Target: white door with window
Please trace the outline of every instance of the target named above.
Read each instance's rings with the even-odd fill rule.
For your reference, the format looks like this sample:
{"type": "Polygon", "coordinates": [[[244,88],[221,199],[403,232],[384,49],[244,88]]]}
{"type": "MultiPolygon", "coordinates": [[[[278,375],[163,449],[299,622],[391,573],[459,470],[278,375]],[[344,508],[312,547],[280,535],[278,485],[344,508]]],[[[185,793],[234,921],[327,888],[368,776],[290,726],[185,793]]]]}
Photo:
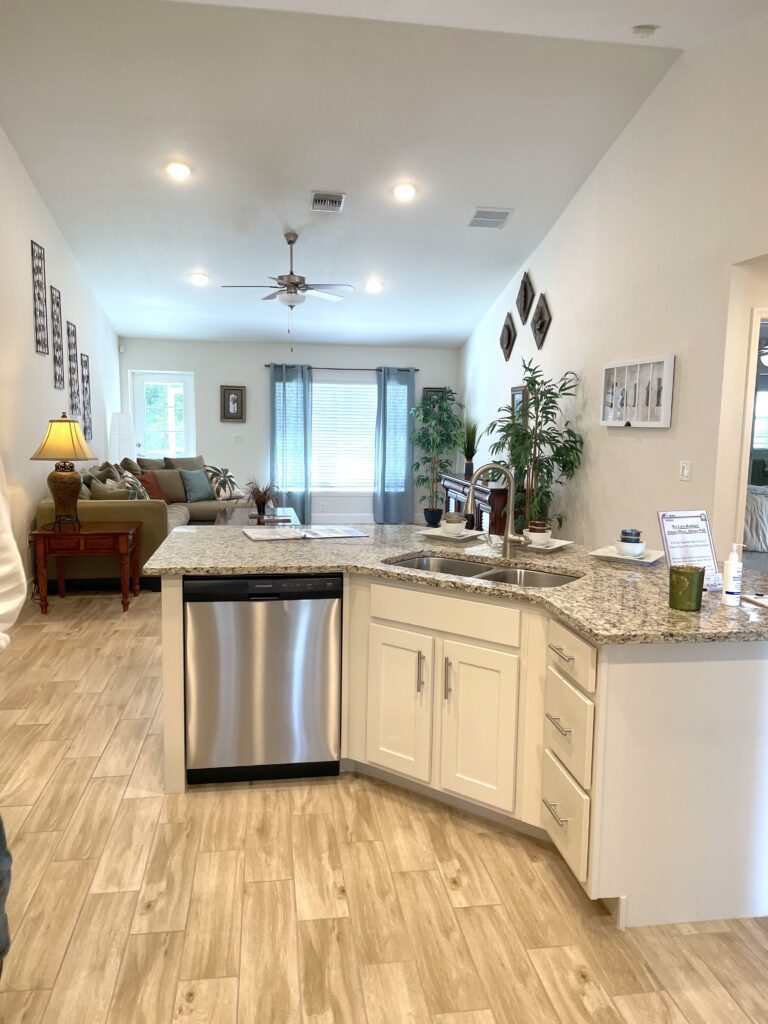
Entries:
{"type": "Polygon", "coordinates": [[[195,414],[194,403],[194,374],[190,372],[142,372],[132,371],[131,376],[131,401],[138,454],[147,458],[153,458],[194,456],[196,452],[195,414]]]}

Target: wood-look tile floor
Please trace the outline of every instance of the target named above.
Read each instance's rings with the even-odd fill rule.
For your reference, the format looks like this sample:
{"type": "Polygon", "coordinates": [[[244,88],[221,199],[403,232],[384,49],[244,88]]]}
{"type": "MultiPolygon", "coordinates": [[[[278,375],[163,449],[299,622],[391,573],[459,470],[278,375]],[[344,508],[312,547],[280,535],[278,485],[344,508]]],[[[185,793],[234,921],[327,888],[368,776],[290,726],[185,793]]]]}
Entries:
{"type": "Polygon", "coordinates": [[[158,594],[141,594],[124,616],[115,595],[54,598],[47,618],[29,604],[0,663],[0,806],[15,861],[8,909],[14,941],[0,985],[1,1024],[471,1024],[762,1024],[768,1020],[768,919],[616,931],[609,916],[589,902],[550,847],[382,783],[350,776],[313,783],[214,788],[163,796],[158,594]]]}

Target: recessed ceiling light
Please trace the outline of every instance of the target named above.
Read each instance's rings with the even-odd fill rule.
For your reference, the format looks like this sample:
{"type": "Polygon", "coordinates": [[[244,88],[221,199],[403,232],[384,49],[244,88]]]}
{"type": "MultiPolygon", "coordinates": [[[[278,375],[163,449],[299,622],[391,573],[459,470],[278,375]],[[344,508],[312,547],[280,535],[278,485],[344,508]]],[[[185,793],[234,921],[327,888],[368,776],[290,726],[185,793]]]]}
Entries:
{"type": "Polygon", "coordinates": [[[395,186],[393,190],[393,194],[396,200],[401,203],[410,203],[416,197],[416,188],[411,182],[402,182],[395,186]]]}
{"type": "Polygon", "coordinates": [[[191,168],[186,164],[178,161],[174,161],[167,164],[165,169],[168,175],[174,180],[178,182],[186,181],[191,176],[191,168]]]}
{"type": "Polygon", "coordinates": [[[369,294],[378,294],[382,292],[383,288],[383,283],[380,278],[373,276],[368,279],[365,286],[366,290],[369,294]]]}
{"type": "Polygon", "coordinates": [[[189,273],[189,282],[198,287],[204,287],[208,285],[210,281],[209,275],[207,273],[200,271],[189,273]]]}

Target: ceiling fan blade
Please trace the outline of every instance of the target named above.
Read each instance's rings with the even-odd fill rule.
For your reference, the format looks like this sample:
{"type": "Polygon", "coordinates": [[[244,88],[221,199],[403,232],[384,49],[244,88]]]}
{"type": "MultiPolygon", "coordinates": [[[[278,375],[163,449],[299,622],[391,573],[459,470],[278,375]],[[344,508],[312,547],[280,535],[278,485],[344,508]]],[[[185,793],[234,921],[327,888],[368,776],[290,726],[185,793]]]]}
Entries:
{"type": "Polygon", "coordinates": [[[257,289],[270,289],[274,288],[274,285],[221,285],[220,287],[224,288],[257,289]]]}
{"type": "Polygon", "coordinates": [[[278,289],[267,295],[262,297],[262,301],[274,299],[284,290],[282,289],[278,289]]]}
{"type": "Polygon", "coordinates": [[[319,290],[330,290],[351,291],[355,290],[354,286],[348,284],[332,283],[306,283],[306,289],[319,290]]]}
{"type": "Polygon", "coordinates": [[[330,301],[342,301],[343,297],[344,296],[314,288],[308,288],[303,290],[304,294],[330,301]]]}

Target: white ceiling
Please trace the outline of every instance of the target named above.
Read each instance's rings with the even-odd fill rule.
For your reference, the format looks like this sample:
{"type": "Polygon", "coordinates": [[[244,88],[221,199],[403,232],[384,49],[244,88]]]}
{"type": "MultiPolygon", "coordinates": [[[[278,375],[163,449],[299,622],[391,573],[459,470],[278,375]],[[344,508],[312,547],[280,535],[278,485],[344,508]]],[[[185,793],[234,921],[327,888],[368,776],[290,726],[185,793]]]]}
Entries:
{"type": "Polygon", "coordinates": [[[646,41],[632,35],[631,28],[639,24],[656,24],[660,28],[653,40],[655,45],[685,49],[725,32],[767,17],[766,0],[384,0],[295,0],[174,0],[180,2],[298,12],[548,37],[646,45],[646,41]]]}
{"type": "Polygon", "coordinates": [[[116,330],[123,336],[272,340],[284,336],[288,312],[275,302],[260,303],[257,292],[221,291],[218,283],[263,282],[286,269],[285,228],[298,230],[297,269],[311,280],[351,282],[359,291],[340,304],[309,300],[294,315],[296,341],[461,344],[677,56],[673,50],[224,7],[132,0],[0,0],[0,121],[59,224],[116,330]],[[516,211],[502,232],[467,228],[475,203],[512,207],[516,211]],[[309,212],[312,188],[344,190],[348,203],[339,217],[309,212]],[[404,176],[418,183],[419,199],[407,209],[391,202],[390,186],[404,176]],[[162,169],[172,158],[188,161],[195,173],[187,186],[173,186],[162,169]],[[213,287],[197,290],[186,283],[187,272],[200,267],[211,273],[213,287]],[[382,276],[386,290],[376,297],[365,294],[364,282],[371,273],[382,276]]]}

